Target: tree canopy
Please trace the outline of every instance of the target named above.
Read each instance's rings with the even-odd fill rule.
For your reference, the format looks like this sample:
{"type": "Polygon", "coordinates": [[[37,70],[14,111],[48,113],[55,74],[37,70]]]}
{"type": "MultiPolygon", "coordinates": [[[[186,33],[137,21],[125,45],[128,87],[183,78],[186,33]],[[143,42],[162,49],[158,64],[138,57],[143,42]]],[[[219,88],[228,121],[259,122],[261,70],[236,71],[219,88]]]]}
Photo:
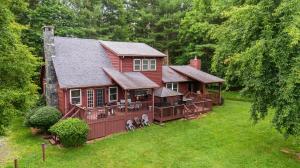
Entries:
{"type": "Polygon", "coordinates": [[[14,7],[10,2],[5,1],[0,3],[0,32],[1,36],[0,41],[0,97],[0,134],[3,134],[5,129],[13,115],[19,112],[24,112],[35,103],[36,97],[36,93],[37,87],[32,80],[36,70],[38,61],[31,53],[30,48],[29,48],[21,43],[21,31],[24,27],[19,24],[15,22],[13,13],[9,10],[14,7]]]}
{"type": "Polygon", "coordinates": [[[227,88],[242,88],[242,92],[253,100],[251,111],[251,117],[255,122],[264,118],[267,114],[269,109],[275,109],[275,113],[273,123],[278,130],[286,135],[300,135],[300,68],[299,64],[300,54],[300,0],[280,0],[274,1],[262,0],[237,1],[233,0],[225,3],[221,1],[201,0],[195,0],[192,10],[188,12],[182,21],[181,32],[182,40],[186,45],[185,56],[195,55],[195,52],[200,53],[201,58],[207,56],[211,61],[211,70],[221,76],[225,77],[227,84],[227,88]]]}

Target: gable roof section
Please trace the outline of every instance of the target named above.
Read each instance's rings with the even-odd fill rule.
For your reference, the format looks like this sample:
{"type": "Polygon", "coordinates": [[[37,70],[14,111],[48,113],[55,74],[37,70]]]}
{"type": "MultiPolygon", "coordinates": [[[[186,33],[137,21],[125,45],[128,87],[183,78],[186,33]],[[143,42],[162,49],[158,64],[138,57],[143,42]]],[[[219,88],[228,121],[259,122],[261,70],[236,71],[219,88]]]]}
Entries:
{"type": "Polygon", "coordinates": [[[154,96],[159,97],[168,97],[179,96],[183,95],[183,94],[172,90],[165,87],[161,87],[154,90],[154,96]]]}
{"type": "Polygon", "coordinates": [[[197,69],[188,65],[183,65],[185,66],[169,66],[176,71],[193,79],[199,81],[203,83],[223,83],[224,81],[224,79],[222,79],[213,75],[207,73],[197,69]]]}
{"type": "Polygon", "coordinates": [[[105,73],[101,67],[113,67],[103,48],[100,44],[98,40],[88,39],[71,38],[61,37],[54,37],[55,53],[55,57],[53,57],[53,61],[55,69],[59,84],[61,88],[70,88],[81,87],[98,86],[111,85],[112,81],[105,73]]]}
{"type": "Polygon", "coordinates": [[[191,80],[187,77],[177,72],[168,66],[163,66],[162,69],[162,80],[164,83],[175,82],[184,82],[189,81],[191,80]]]}
{"type": "Polygon", "coordinates": [[[124,89],[126,90],[137,89],[155,88],[159,87],[157,84],[139,72],[120,72],[114,69],[110,68],[103,68],[106,73],[119,85],[124,89]]]}
{"type": "Polygon", "coordinates": [[[159,51],[144,43],[127,42],[123,42],[105,41],[100,41],[101,44],[105,47],[109,49],[113,52],[119,56],[136,56],[155,57],[165,57],[166,55],[159,51]]]}

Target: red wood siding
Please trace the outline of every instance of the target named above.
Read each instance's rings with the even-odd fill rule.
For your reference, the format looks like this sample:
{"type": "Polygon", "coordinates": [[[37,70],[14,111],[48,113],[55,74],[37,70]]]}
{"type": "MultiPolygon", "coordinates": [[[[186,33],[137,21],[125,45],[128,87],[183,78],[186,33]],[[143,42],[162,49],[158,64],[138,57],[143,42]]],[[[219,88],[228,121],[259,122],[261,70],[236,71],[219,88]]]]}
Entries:
{"type": "Polygon", "coordinates": [[[188,92],[188,82],[180,82],[179,85],[179,92],[183,94],[186,94],[184,93],[188,92]]]}
{"type": "Polygon", "coordinates": [[[58,99],[58,109],[63,113],[65,113],[65,90],[59,87],[59,86],[57,87],[58,99]]]}
{"type": "Polygon", "coordinates": [[[112,64],[114,68],[120,71],[121,71],[120,62],[121,64],[120,60],[120,57],[115,54],[108,49],[104,47],[103,47],[108,56],[111,61],[112,64]]]}
{"type": "MultiPolygon", "coordinates": [[[[148,58],[147,56],[147,59],[156,59],[156,71],[138,71],[144,74],[147,77],[159,85],[162,85],[162,72],[163,58],[148,58]]],[[[133,70],[133,59],[144,59],[140,57],[124,57],[126,58],[122,58],[121,61],[122,72],[132,72],[133,70]]]]}

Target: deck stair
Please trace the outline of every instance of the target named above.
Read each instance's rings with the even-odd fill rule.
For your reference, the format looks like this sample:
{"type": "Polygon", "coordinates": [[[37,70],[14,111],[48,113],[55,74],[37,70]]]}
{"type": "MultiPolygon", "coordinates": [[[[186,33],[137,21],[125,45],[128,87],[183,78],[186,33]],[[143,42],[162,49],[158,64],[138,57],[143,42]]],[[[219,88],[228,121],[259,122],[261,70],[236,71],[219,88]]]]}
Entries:
{"type": "Polygon", "coordinates": [[[194,119],[198,117],[199,115],[195,113],[195,109],[194,106],[190,106],[184,105],[184,115],[185,119],[194,119]]]}

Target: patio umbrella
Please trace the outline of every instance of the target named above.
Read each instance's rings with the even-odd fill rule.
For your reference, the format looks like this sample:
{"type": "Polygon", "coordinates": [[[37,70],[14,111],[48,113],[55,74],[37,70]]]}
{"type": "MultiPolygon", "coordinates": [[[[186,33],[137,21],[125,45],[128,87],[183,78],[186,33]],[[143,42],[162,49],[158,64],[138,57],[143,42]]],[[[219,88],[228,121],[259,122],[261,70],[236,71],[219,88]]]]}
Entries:
{"type": "Polygon", "coordinates": [[[161,98],[166,97],[179,96],[183,95],[182,93],[174,91],[165,87],[161,87],[154,90],[154,96],[159,97],[163,97],[161,98]]]}

